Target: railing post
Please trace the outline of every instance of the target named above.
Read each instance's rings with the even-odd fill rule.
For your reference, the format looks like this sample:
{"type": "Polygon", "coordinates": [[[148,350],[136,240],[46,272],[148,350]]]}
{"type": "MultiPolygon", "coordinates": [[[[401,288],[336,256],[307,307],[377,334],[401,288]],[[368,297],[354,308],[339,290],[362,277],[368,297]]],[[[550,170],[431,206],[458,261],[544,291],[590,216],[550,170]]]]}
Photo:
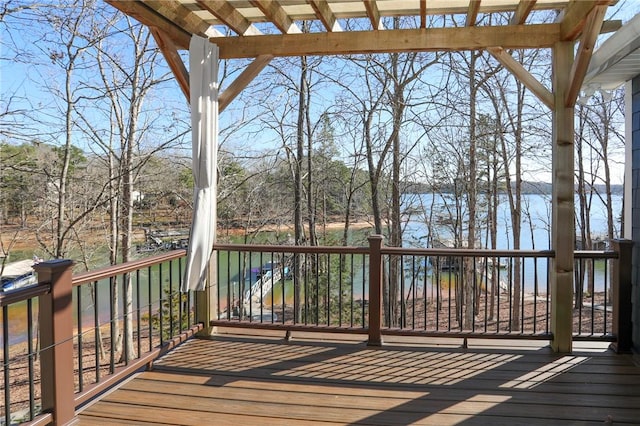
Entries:
{"type": "Polygon", "coordinates": [[[51,289],[49,293],[39,297],[39,317],[41,356],[41,380],[42,412],[52,412],[55,425],[65,425],[71,423],[75,416],[73,348],[72,272],[73,261],[62,259],[42,262],[34,266],[40,283],[50,283],[51,289]]]}
{"type": "Polygon", "coordinates": [[[613,311],[612,314],[612,331],[617,340],[610,345],[616,353],[626,352],[630,352],[632,347],[632,261],[633,241],[618,239],[612,241],[612,249],[618,253],[618,258],[614,260],[612,267],[612,278],[611,283],[613,311]]]}
{"type": "Polygon", "coordinates": [[[382,346],[383,342],[381,333],[382,311],[382,258],[381,251],[383,236],[379,235],[372,235],[368,238],[370,251],[369,256],[369,323],[368,346],[382,346]]]}

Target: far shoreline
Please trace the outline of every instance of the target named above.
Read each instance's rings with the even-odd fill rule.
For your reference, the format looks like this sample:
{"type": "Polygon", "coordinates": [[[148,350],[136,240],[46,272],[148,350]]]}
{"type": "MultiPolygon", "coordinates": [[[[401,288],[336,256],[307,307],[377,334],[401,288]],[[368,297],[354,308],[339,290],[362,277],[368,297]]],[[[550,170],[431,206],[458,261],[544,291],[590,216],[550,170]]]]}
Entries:
{"type": "MultiPolygon", "coordinates": [[[[294,225],[290,223],[288,224],[267,225],[258,228],[254,227],[251,227],[247,229],[235,227],[227,228],[222,228],[218,225],[217,232],[218,235],[248,235],[261,232],[294,233],[294,225]]],[[[325,229],[331,231],[343,230],[346,224],[344,221],[332,221],[325,224],[316,224],[316,229],[319,230],[325,229]]],[[[349,229],[360,230],[370,228],[374,229],[374,223],[366,221],[349,222],[349,229]]],[[[304,228],[307,233],[309,229],[308,223],[304,223],[304,228]]]]}

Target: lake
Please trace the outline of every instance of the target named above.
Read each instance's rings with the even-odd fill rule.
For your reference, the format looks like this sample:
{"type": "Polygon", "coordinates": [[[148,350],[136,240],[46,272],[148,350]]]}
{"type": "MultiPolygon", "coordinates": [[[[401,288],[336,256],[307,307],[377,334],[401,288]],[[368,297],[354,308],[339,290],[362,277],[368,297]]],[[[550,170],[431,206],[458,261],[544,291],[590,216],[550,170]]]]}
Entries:
{"type": "MultiPolygon", "coordinates": [[[[407,196],[406,202],[416,213],[407,219],[404,236],[404,245],[408,247],[425,247],[427,241],[435,241],[448,242],[453,241],[452,227],[449,223],[448,209],[452,203],[452,196],[448,194],[415,194],[407,196]],[[430,206],[425,214],[421,206],[430,206]],[[432,225],[430,229],[428,225],[430,217],[432,225]]],[[[523,198],[522,225],[520,240],[520,250],[547,250],[551,248],[551,195],[525,194],[523,198]]],[[[502,196],[498,209],[498,224],[496,249],[513,250],[512,225],[508,202],[506,196],[502,196]]],[[[591,208],[591,232],[593,238],[601,238],[606,242],[607,226],[607,214],[605,204],[595,196],[591,208]]],[[[526,292],[534,293],[536,286],[536,269],[538,277],[547,277],[547,262],[541,259],[534,263],[534,259],[526,259],[523,264],[524,276],[524,288],[526,292]]],[[[604,291],[604,262],[596,262],[595,269],[596,291],[604,291]]],[[[480,225],[479,235],[481,248],[490,248],[487,226],[480,225]]],[[[612,200],[614,216],[620,217],[622,210],[622,195],[614,195],[612,200]]],[[[620,223],[614,223],[616,235],[619,235],[620,223]]],[[[575,201],[577,206],[579,201],[577,195],[575,201]]],[[[482,207],[477,209],[482,215],[482,207]]],[[[538,291],[545,293],[546,289],[538,291]]]]}
{"type": "MultiPolygon", "coordinates": [[[[449,210],[452,203],[452,196],[448,194],[411,194],[406,196],[404,202],[413,214],[406,218],[404,236],[404,245],[410,247],[425,247],[425,240],[436,239],[443,241],[453,241],[453,234],[448,223],[450,219],[449,210]],[[428,225],[430,215],[433,234],[430,235],[428,225]]],[[[520,249],[550,250],[551,242],[551,195],[525,194],[523,198],[520,249]]],[[[512,224],[507,197],[503,195],[498,206],[497,223],[497,249],[510,249],[514,248],[512,233],[512,224]]],[[[593,237],[607,235],[607,223],[606,208],[603,202],[598,198],[594,197],[591,209],[591,229],[593,237]]],[[[486,248],[490,247],[487,227],[480,225],[479,238],[481,247],[486,248]]],[[[616,217],[620,217],[622,210],[622,195],[613,195],[613,212],[616,217]]],[[[614,224],[616,235],[619,235],[620,225],[619,221],[614,224]]],[[[483,214],[482,207],[478,205],[478,214],[483,214]]],[[[577,207],[579,202],[577,195],[575,201],[577,207]]],[[[464,215],[464,205],[462,209],[464,215]]]]}

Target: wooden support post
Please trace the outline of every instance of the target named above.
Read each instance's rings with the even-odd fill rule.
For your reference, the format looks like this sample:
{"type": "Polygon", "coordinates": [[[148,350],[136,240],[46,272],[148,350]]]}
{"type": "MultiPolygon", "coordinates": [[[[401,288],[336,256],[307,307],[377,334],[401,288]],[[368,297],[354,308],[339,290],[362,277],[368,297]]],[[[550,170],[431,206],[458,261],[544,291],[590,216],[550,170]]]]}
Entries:
{"type": "Polygon", "coordinates": [[[574,209],[574,107],[565,105],[565,94],[570,84],[569,77],[574,55],[574,42],[560,42],[555,44],[553,51],[553,87],[554,97],[552,163],[553,172],[552,227],[552,249],[556,252],[551,264],[551,330],[553,337],[551,344],[554,351],[564,353],[572,353],[573,313],[574,249],[575,244],[574,209]]]}
{"type": "Polygon", "coordinates": [[[218,319],[217,263],[217,253],[214,249],[210,258],[208,268],[208,278],[204,290],[196,292],[196,323],[203,323],[203,329],[196,334],[199,336],[209,336],[215,331],[210,324],[212,320],[218,319]]]}
{"type": "Polygon", "coordinates": [[[614,251],[618,252],[618,258],[613,262],[611,287],[613,308],[612,319],[612,331],[617,339],[610,346],[616,353],[631,352],[633,344],[632,337],[632,263],[633,241],[629,240],[614,240],[612,243],[614,251]]]}
{"type": "Polygon", "coordinates": [[[55,425],[65,425],[71,423],[75,417],[73,347],[72,273],[73,262],[69,260],[54,260],[40,263],[34,266],[40,283],[50,283],[51,292],[39,297],[39,314],[41,357],[41,381],[42,411],[52,413],[55,425]]]}
{"type": "Polygon", "coordinates": [[[381,251],[383,236],[379,235],[373,235],[368,238],[370,250],[369,259],[369,323],[368,346],[382,346],[383,342],[381,333],[382,311],[382,258],[381,251]]]}

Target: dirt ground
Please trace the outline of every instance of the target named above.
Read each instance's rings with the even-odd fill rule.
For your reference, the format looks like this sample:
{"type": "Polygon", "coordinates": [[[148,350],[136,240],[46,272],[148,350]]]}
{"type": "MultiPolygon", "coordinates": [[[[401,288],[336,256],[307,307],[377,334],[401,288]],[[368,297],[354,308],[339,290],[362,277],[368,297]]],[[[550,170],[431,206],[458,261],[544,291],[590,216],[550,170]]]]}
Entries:
{"type": "MultiPolygon", "coordinates": [[[[26,251],[30,250],[37,254],[42,252],[41,244],[38,240],[35,229],[27,228],[20,228],[18,225],[0,225],[0,258],[8,254],[12,251],[26,251]]],[[[90,232],[86,232],[81,236],[83,243],[95,246],[107,243],[108,237],[102,228],[96,228],[90,232]]],[[[260,228],[260,231],[267,231],[293,234],[293,225],[270,225],[260,228]]],[[[243,228],[224,229],[218,228],[218,236],[232,235],[235,236],[242,235],[246,232],[243,228]]],[[[134,229],[133,242],[139,244],[144,242],[145,238],[145,233],[144,229],[139,227],[134,229]]],[[[361,229],[372,228],[373,224],[367,221],[350,222],[350,229],[361,229]]],[[[337,221],[326,224],[323,228],[329,231],[336,231],[344,228],[344,222],[337,221]]],[[[257,229],[249,229],[249,232],[255,232],[257,229]]],[[[42,240],[47,243],[46,239],[42,240]]]]}
{"type": "MultiPolygon", "coordinates": [[[[51,247],[52,241],[41,234],[42,240],[38,241],[36,230],[28,228],[21,228],[15,225],[2,225],[0,228],[0,256],[9,254],[13,251],[26,251],[30,250],[40,254],[43,250],[40,242],[42,242],[51,247]]],[[[106,235],[102,229],[96,229],[90,232],[85,232],[81,237],[83,243],[89,245],[96,246],[100,244],[104,244],[108,241],[106,235]]],[[[144,241],[145,236],[143,229],[138,229],[134,231],[134,241],[144,241]]]]}

